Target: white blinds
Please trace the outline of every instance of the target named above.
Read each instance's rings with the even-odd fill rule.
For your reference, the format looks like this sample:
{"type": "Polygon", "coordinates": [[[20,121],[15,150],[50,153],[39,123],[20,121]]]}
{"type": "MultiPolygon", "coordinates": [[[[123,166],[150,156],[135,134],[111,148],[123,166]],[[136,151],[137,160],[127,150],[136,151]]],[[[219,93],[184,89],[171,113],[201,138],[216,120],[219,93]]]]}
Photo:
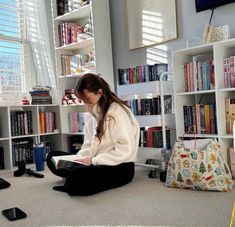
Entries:
{"type": "Polygon", "coordinates": [[[19,104],[19,102],[22,98],[22,93],[25,92],[25,64],[26,66],[24,59],[26,43],[25,45],[24,35],[25,27],[23,9],[23,0],[0,0],[0,104],[2,105],[19,104]]]}

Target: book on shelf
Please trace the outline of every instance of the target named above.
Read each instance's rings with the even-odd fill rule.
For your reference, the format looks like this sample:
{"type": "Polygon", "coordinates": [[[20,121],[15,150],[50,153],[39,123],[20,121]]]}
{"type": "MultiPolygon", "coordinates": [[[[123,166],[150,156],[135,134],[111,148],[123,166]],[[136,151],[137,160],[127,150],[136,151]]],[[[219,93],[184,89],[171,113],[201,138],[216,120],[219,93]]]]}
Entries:
{"type": "Polygon", "coordinates": [[[80,34],[84,33],[83,32],[83,26],[79,24],[75,23],[68,22],[64,22],[58,25],[58,32],[59,46],[69,45],[69,44],[78,42],[79,33],[80,34]]]}
{"type": "Polygon", "coordinates": [[[20,162],[24,161],[26,164],[35,162],[34,161],[33,156],[33,139],[29,138],[25,139],[16,139],[12,141],[12,156],[13,166],[17,166],[19,162],[20,162]]]}
{"type": "Polygon", "coordinates": [[[74,55],[62,54],[61,57],[61,72],[62,76],[65,75],[75,75],[86,71],[95,69],[96,65],[94,57],[94,50],[90,50],[88,51],[79,53],[74,55]]]}
{"type": "Polygon", "coordinates": [[[75,112],[68,113],[68,126],[69,132],[73,133],[82,132],[83,132],[85,123],[87,118],[89,114],[88,112],[81,112],[73,111],[75,112]]]}
{"type": "Polygon", "coordinates": [[[52,157],[52,161],[54,164],[56,169],[72,166],[70,165],[88,165],[79,160],[83,158],[81,155],[77,154],[73,154],[71,155],[54,156],[52,157]]]}
{"type": "MultiPolygon", "coordinates": [[[[131,109],[135,116],[136,115],[160,115],[161,113],[161,103],[160,96],[156,96],[158,97],[148,98],[139,99],[127,100],[126,102],[128,106],[130,106],[131,109]]],[[[167,114],[172,113],[172,96],[170,95],[164,95],[164,113],[167,114]]]]}
{"type": "Polygon", "coordinates": [[[224,87],[227,88],[231,88],[235,87],[235,79],[234,62],[235,56],[228,56],[230,57],[225,57],[223,61],[224,71],[224,87]]]}
{"type": "Polygon", "coordinates": [[[56,121],[55,112],[39,112],[39,119],[40,133],[52,133],[56,127],[56,121]]]}
{"type": "MultiPolygon", "coordinates": [[[[163,140],[162,127],[160,126],[157,127],[147,127],[149,128],[141,127],[140,130],[140,135],[139,146],[142,147],[163,148],[163,140]]],[[[171,142],[171,140],[170,129],[166,128],[166,145],[169,146],[171,142]]]]}
{"type": "Polygon", "coordinates": [[[231,172],[233,179],[235,179],[235,152],[233,148],[228,147],[227,150],[227,162],[231,172]]]}
{"type": "Polygon", "coordinates": [[[185,105],[183,106],[184,124],[184,129],[185,133],[209,134],[215,134],[217,133],[216,114],[216,110],[215,103],[211,103],[213,104],[205,104],[185,105]]]}
{"type": "Polygon", "coordinates": [[[184,91],[187,92],[197,91],[214,89],[215,88],[214,69],[214,62],[212,58],[212,55],[210,53],[208,54],[197,55],[192,57],[192,61],[184,63],[183,66],[183,78],[182,76],[184,87],[184,91]]]}
{"type": "Polygon", "coordinates": [[[11,128],[11,134],[12,136],[16,136],[32,134],[33,132],[32,112],[33,111],[12,111],[10,112],[11,128]]]}

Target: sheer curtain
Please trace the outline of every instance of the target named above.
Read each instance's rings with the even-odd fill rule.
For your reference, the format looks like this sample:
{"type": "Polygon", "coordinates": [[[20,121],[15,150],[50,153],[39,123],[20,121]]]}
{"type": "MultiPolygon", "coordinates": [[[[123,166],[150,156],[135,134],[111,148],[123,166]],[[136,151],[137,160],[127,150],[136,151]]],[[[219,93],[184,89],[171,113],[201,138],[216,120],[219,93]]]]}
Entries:
{"type": "Polygon", "coordinates": [[[33,58],[33,61],[36,73],[36,85],[41,85],[48,86],[48,85],[52,87],[51,92],[50,92],[53,98],[53,103],[59,103],[58,96],[58,91],[56,77],[54,58],[53,52],[54,46],[51,41],[52,34],[52,30],[49,29],[48,23],[48,19],[46,5],[46,0],[24,0],[24,4],[26,25],[26,36],[29,41],[30,45],[31,54],[33,58]]]}

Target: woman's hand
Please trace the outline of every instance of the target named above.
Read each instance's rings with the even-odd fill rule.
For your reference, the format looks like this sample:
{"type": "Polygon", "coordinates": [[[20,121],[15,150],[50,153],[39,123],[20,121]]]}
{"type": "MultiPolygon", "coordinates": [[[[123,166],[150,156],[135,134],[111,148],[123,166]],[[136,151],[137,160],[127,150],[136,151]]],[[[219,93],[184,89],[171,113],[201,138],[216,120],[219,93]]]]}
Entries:
{"type": "Polygon", "coordinates": [[[80,159],[76,159],[75,161],[77,161],[82,164],[84,163],[86,165],[91,165],[92,163],[92,157],[88,156],[86,156],[80,159]]]}

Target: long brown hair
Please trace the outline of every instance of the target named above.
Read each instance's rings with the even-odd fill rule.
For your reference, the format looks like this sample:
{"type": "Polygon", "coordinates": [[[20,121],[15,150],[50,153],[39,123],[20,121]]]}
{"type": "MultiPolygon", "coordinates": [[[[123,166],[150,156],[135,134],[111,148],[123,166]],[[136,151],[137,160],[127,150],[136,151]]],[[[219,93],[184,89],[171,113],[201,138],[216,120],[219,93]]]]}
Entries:
{"type": "Polygon", "coordinates": [[[98,123],[97,128],[96,135],[100,141],[104,133],[104,129],[105,119],[106,115],[111,104],[114,102],[118,103],[120,105],[127,111],[126,107],[128,107],[126,103],[118,97],[115,93],[111,91],[109,84],[101,77],[98,75],[90,73],[87,73],[80,78],[75,89],[75,90],[82,99],[85,98],[84,91],[84,89],[86,89],[90,92],[97,94],[100,88],[102,91],[102,95],[98,102],[99,110],[100,108],[101,114],[100,119],[98,119],[98,123]]]}

